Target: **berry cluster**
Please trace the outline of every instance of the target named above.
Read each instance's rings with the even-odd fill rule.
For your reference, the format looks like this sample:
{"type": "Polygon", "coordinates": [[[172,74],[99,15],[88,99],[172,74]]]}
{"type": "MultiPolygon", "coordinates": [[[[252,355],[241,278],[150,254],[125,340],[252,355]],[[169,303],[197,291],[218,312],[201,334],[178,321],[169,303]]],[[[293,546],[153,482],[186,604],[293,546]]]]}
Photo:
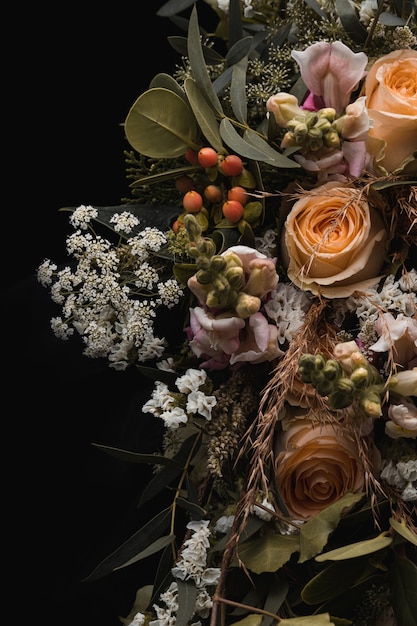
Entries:
{"type": "Polygon", "coordinates": [[[232,154],[226,155],[217,153],[212,147],[204,146],[197,152],[191,149],[187,150],[185,157],[190,164],[199,166],[205,170],[206,177],[204,182],[198,184],[190,175],[184,174],[178,177],[175,182],[176,189],[183,195],[182,204],[184,211],[173,224],[173,229],[176,233],[183,224],[184,215],[191,213],[209,218],[209,210],[214,210],[216,215],[215,222],[225,218],[230,224],[238,224],[244,217],[245,208],[249,198],[249,189],[255,187],[255,182],[251,173],[245,169],[242,159],[238,155],[232,154]]]}

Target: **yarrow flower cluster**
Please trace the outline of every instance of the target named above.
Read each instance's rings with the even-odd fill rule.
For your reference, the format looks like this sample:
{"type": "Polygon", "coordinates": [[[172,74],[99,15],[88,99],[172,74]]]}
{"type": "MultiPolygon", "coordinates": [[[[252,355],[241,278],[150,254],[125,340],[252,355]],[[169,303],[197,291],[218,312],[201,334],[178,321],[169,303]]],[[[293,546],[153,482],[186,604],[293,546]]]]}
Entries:
{"type": "Polygon", "coordinates": [[[71,210],[67,250],[72,262],[61,268],[47,258],[38,269],[39,283],[48,288],[60,314],[51,320],[52,332],[66,341],[79,334],[86,357],[107,359],[109,366],[122,371],[133,366],[150,379],[149,397],[137,411],[163,423],[163,434],[155,455],[137,455],[155,469],[140,509],[152,499],[165,507],[90,574],[92,580],[151,555],[161,555],[158,567],[122,622],[127,626],[149,626],[283,623],[296,625],[409,626],[409,617],[416,614],[417,556],[417,24],[413,4],[367,0],[362,2],[246,0],[170,0],[160,11],[184,25],[185,35],[172,40],[182,59],[173,75],[159,74],[133,104],[125,119],[127,177],[132,195],[121,207],[80,206],[71,210]],[[217,23],[215,28],[203,29],[198,19],[205,9],[217,23]]]}

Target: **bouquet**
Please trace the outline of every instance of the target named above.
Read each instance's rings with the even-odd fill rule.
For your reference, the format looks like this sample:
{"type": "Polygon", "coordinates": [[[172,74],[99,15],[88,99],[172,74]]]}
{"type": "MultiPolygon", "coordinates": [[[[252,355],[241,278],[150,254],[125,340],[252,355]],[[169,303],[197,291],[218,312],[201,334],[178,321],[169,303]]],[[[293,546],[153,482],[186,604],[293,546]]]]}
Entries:
{"type": "Polygon", "coordinates": [[[411,1],[267,0],[170,0],[158,11],[185,32],[169,39],[179,61],[174,74],[159,73],[133,104],[124,122],[126,175],[132,194],[116,207],[66,207],[73,230],[66,241],[70,263],[60,269],[48,258],[38,267],[38,278],[61,312],[51,320],[52,331],[64,341],[79,334],[86,357],[105,360],[118,371],[135,368],[150,381],[149,399],[138,410],[137,420],[149,413],[164,431],[154,455],[97,445],[104,453],[153,467],[152,478],[140,495],[138,508],[156,507],[156,514],[90,573],[91,581],[154,556],[157,564],[147,586],[139,588],[130,613],[120,618],[124,626],[212,625],[411,626],[417,623],[417,447],[417,37],[415,4],[411,1]],[[209,10],[215,28],[206,31],[198,18],[209,10]]]}

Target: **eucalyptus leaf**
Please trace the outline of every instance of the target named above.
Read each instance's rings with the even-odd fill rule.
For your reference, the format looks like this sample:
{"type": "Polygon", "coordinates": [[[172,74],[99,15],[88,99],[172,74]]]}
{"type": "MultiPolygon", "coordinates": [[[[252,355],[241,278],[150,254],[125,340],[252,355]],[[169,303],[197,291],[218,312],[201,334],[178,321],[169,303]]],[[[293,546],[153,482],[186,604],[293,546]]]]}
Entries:
{"type": "Polygon", "coordinates": [[[124,450],[108,446],[92,443],[93,446],[111,456],[119,460],[134,463],[138,463],[156,465],[165,465],[176,468],[181,468],[175,461],[165,456],[156,454],[146,454],[129,451],[124,450]]]}
{"type": "Polygon", "coordinates": [[[199,520],[204,518],[207,514],[206,510],[197,504],[185,499],[185,498],[178,497],[176,500],[176,504],[181,508],[187,511],[192,514],[193,519],[199,520]]]}
{"type": "Polygon", "coordinates": [[[308,616],[303,616],[285,619],[281,619],[279,623],[280,626],[328,626],[329,624],[334,626],[335,624],[328,613],[319,614],[308,616]]]}
{"type": "Polygon", "coordinates": [[[180,84],[170,75],[166,73],[157,73],[153,78],[150,83],[149,88],[162,88],[166,89],[175,93],[179,96],[186,102],[187,102],[186,96],[184,91],[180,84]]]}
{"type": "MultiPolygon", "coordinates": [[[[286,599],[289,589],[289,584],[287,580],[279,580],[277,581],[274,576],[274,579],[268,590],[268,594],[264,606],[264,610],[269,612],[277,614],[286,599]]],[[[261,626],[272,626],[275,622],[273,618],[265,615],[261,626]]]]}
{"type": "Polygon", "coordinates": [[[299,562],[301,563],[319,554],[327,543],[329,535],[333,532],[338,525],[343,513],[347,507],[351,507],[362,499],[364,494],[357,494],[347,493],[337,501],[320,512],[310,520],[301,526],[300,533],[300,555],[299,562]]]}
{"type": "Polygon", "coordinates": [[[179,96],[170,90],[162,88],[151,88],[140,96],[132,106],[127,116],[124,127],[127,140],[134,149],[141,154],[154,158],[177,158],[184,155],[189,147],[198,149],[199,129],[195,117],[189,105],[179,96]]]}
{"type": "Polygon", "coordinates": [[[410,560],[404,557],[397,557],[390,570],[389,577],[393,607],[398,623],[409,626],[417,626],[417,565],[410,560]]]}
{"type": "Polygon", "coordinates": [[[186,174],[188,175],[196,172],[202,170],[201,166],[196,166],[191,165],[169,170],[166,170],[163,172],[143,177],[134,181],[130,186],[132,188],[151,185],[159,183],[166,180],[174,179],[178,177],[186,174]]]}
{"type": "Polygon", "coordinates": [[[232,108],[237,120],[244,124],[247,124],[247,108],[246,85],[246,76],[247,72],[248,58],[246,56],[233,66],[230,94],[232,108]]]}
{"type": "Polygon", "coordinates": [[[352,40],[359,44],[363,44],[367,37],[367,30],[360,21],[358,16],[353,6],[345,0],[335,0],[335,5],[337,13],[347,34],[351,37],[352,40]]]}
{"type": "Polygon", "coordinates": [[[187,438],[182,444],[178,452],[173,458],[176,462],[179,469],[171,467],[164,467],[154,475],[152,479],[147,484],[142,493],[138,507],[142,506],[162,491],[174,481],[185,469],[186,464],[190,461],[190,456],[193,457],[196,451],[195,446],[199,434],[195,434],[187,438]]]}
{"type": "Polygon", "coordinates": [[[124,568],[133,564],[150,556],[159,552],[168,546],[175,542],[176,537],[172,533],[159,538],[146,547],[146,548],[130,559],[124,563],[114,568],[114,571],[124,568]]]}
{"type": "Polygon", "coordinates": [[[241,620],[234,622],[234,626],[261,626],[262,620],[262,615],[256,614],[250,614],[241,620]]]}
{"type": "Polygon", "coordinates": [[[136,367],[138,371],[149,379],[153,381],[159,381],[163,382],[169,386],[174,387],[175,381],[177,377],[177,373],[162,370],[154,367],[145,366],[138,364],[136,367]]]}
{"type": "Polygon", "coordinates": [[[195,582],[191,579],[184,581],[176,578],[178,589],[178,610],[175,617],[175,626],[186,626],[191,623],[191,619],[195,611],[195,607],[197,594],[197,590],[195,582]]]}
{"type": "Polygon", "coordinates": [[[182,285],[187,285],[188,279],[195,274],[196,270],[197,272],[196,264],[188,263],[176,263],[173,267],[173,272],[174,276],[178,282],[182,285]]]}
{"type": "Polygon", "coordinates": [[[241,0],[230,0],[228,14],[229,12],[228,27],[228,37],[229,46],[233,46],[237,42],[241,40],[243,36],[242,22],[241,15],[241,0]]]}
{"type": "Polygon", "coordinates": [[[225,60],[230,67],[238,63],[243,59],[248,56],[252,48],[253,38],[252,36],[247,36],[240,40],[235,43],[229,50],[226,55],[225,60]]]}
{"type": "Polygon", "coordinates": [[[184,86],[190,104],[203,134],[211,146],[218,152],[223,152],[224,150],[221,136],[219,132],[219,124],[212,108],[195,80],[187,77],[184,86]]]}
{"type": "Polygon", "coordinates": [[[324,20],[328,21],[328,17],[326,13],[323,10],[317,0],[304,0],[308,7],[309,7],[318,15],[324,20]]]}
{"type": "Polygon", "coordinates": [[[299,539],[297,535],[290,535],[268,534],[267,535],[247,541],[239,546],[238,555],[240,559],[248,569],[257,574],[265,572],[274,572],[278,570],[289,561],[293,553],[299,551],[299,539]]]}
{"type": "Polygon", "coordinates": [[[417,536],[411,529],[406,526],[406,522],[403,518],[399,521],[394,519],[395,518],[390,518],[390,523],[393,529],[400,535],[408,541],[417,547],[417,536]]]}
{"type": "Polygon", "coordinates": [[[335,562],[330,564],[323,570],[310,579],[301,592],[301,597],[304,602],[310,605],[318,605],[338,597],[344,594],[353,586],[358,582],[363,575],[367,564],[364,558],[357,559],[345,562],[335,562]]]}
{"type": "Polygon", "coordinates": [[[187,40],[188,46],[188,57],[190,64],[193,77],[199,88],[204,95],[206,100],[217,115],[222,116],[223,114],[222,106],[216,92],[213,87],[210,76],[207,69],[201,44],[196,5],[194,5],[191,13],[187,40]]]}
{"type": "Polygon", "coordinates": [[[273,149],[258,133],[251,129],[247,129],[244,133],[243,137],[246,142],[261,151],[263,155],[263,159],[258,159],[275,167],[284,168],[300,168],[299,164],[273,149]]]}
{"type": "Polygon", "coordinates": [[[402,26],[406,25],[406,20],[397,15],[392,14],[394,13],[385,12],[385,11],[380,14],[379,18],[379,22],[384,25],[389,26],[402,26]]]}
{"type": "Polygon", "coordinates": [[[159,16],[164,17],[171,17],[177,13],[181,12],[194,4],[195,0],[169,0],[155,13],[159,16]]]}
{"type": "Polygon", "coordinates": [[[316,562],[321,562],[329,560],[335,561],[342,560],[354,559],[358,557],[372,553],[385,548],[392,544],[392,538],[385,533],[383,533],[372,539],[361,541],[326,552],[315,557],[316,562]]]}
{"type": "Polygon", "coordinates": [[[171,508],[169,507],[160,512],[126,541],[117,549],[102,561],[84,581],[90,581],[97,580],[111,573],[121,565],[129,560],[146,548],[163,534],[169,528],[171,516],[171,508]]]}

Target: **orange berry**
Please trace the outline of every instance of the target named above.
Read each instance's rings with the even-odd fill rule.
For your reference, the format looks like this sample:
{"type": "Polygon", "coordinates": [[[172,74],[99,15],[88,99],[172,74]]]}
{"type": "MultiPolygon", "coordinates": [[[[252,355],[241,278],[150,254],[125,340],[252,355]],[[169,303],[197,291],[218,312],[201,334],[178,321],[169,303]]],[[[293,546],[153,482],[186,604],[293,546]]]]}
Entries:
{"type": "Polygon", "coordinates": [[[176,235],[180,229],[184,227],[183,223],[181,222],[178,219],[174,221],[172,225],[172,230],[173,230],[176,235]]]}
{"type": "Polygon", "coordinates": [[[228,200],[223,203],[222,207],[222,211],[224,216],[229,222],[236,223],[243,217],[244,211],[243,205],[239,201],[235,200],[228,200]]]}
{"type": "Polygon", "coordinates": [[[217,165],[218,157],[217,152],[213,148],[209,147],[204,147],[199,150],[198,155],[198,161],[201,166],[205,168],[209,168],[217,165]]]}
{"type": "Polygon", "coordinates": [[[189,190],[191,191],[186,192],[183,198],[183,207],[186,212],[193,213],[198,213],[201,209],[203,205],[203,199],[201,194],[194,190],[189,190]]]}
{"type": "Polygon", "coordinates": [[[247,192],[245,188],[240,186],[235,186],[228,190],[228,199],[231,200],[236,200],[242,204],[244,207],[248,200],[248,196],[247,192]]]}
{"type": "Polygon", "coordinates": [[[185,159],[192,165],[199,165],[197,152],[191,148],[188,148],[185,154],[185,159]]]}
{"type": "Polygon", "coordinates": [[[216,185],[212,184],[207,186],[206,186],[204,190],[204,196],[209,202],[214,203],[218,203],[222,201],[223,197],[223,193],[220,187],[216,185]]]}
{"type": "Polygon", "coordinates": [[[175,180],[175,186],[177,190],[181,193],[185,193],[188,191],[192,190],[194,187],[194,182],[192,178],[190,176],[186,175],[182,175],[175,180]]]}
{"type": "Polygon", "coordinates": [[[230,177],[234,176],[238,176],[242,173],[243,169],[243,163],[240,157],[232,154],[225,157],[222,161],[220,166],[223,174],[230,177]]]}

